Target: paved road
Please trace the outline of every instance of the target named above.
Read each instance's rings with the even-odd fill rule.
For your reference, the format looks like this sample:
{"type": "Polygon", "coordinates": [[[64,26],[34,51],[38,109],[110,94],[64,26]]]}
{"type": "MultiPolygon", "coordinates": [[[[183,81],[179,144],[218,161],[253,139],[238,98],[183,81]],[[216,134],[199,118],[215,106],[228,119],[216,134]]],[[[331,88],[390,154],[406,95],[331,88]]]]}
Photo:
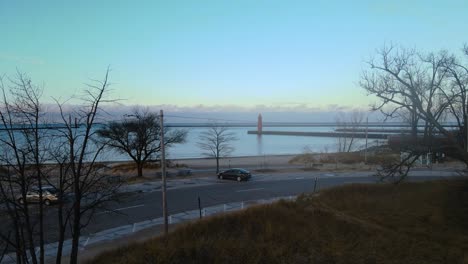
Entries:
{"type": "MultiPolygon", "coordinates": [[[[318,178],[317,185],[317,190],[329,187],[351,183],[368,183],[377,182],[376,178],[371,176],[373,172],[330,173],[321,172],[298,172],[292,173],[260,174],[254,175],[251,181],[246,182],[224,181],[218,180],[213,177],[183,181],[177,181],[169,182],[168,197],[168,206],[169,214],[174,214],[198,208],[198,198],[200,196],[202,207],[205,207],[227,203],[294,195],[313,191],[316,177],[318,178]]],[[[119,201],[108,205],[112,211],[101,211],[96,213],[95,217],[88,227],[83,230],[83,235],[89,235],[107,229],[157,218],[162,216],[162,209],[161,192],[158,183],[142,185],[144,192],[135,191],[119,194],[119,201]]],[[[55,218],[55,208],[50,206],[47,210],[47,234],[47,243],[57,241],[55,218]]],[[[443,172],[419,171],[415,177],[410,177],[415,180],[429,180],[454,175],[453,172],[443,172]]]]}
{"type": "MultiPolygon", "coordinates": [[[[296,195],[313,191],[316,177],[318,178],[317,185],[317,190],[329,187],[351,183],[370,183],[378,181],[375,177],[369,176],[373,173],[360,173],[337,174],[331,173],[290,173],[286,175],[269,175],[263,174],[255,176],[251,181],[243,182],[212,180],[212,184],[181,188],[168,189],[168,205],[169,215],[198,208],[198,196],[201,200],[202,207],[206,207],[226,203],[270,198],[282,196],[296,195]],[[363,177],[357,175],[369,174],[363,177]]],[[[111,212],[100,212],[90,226],[86,228],[85,233],[94,233],[101,230],[151,219],[162,217],[162,210],[161,191],[159,189],[144,193],[126,194],[119,203],[111,207],[119,213],[111,212]]],[[[431,180],[453,175],[452,173],[436,172],[421,172],[416,176],[410,178],[414,180],[431,180]]]]}

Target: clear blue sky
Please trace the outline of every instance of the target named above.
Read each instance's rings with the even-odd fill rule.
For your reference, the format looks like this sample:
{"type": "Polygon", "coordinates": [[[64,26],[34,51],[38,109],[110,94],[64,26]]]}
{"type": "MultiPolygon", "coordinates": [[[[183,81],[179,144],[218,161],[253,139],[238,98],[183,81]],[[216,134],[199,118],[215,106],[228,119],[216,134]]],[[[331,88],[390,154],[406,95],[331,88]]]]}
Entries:
{"type": "Polygon", "coordinates": [[[385,43],[391,42],[428,51],[443,49],[458,51],[468,39],[468,0],[454,1],[293,1],[253,0],[133,1],[46,1],[0,1],[0,74],[12,74],[16,68],[30,74],[34,81],[45,85],[44,99],[49,102],[51,96],[66,98],[79,91],[90,78],[101,78],[109,64],[112,69],[113,97],[126,99],[125,104],[161,105],[168,104],[183,107],[211,106],[214,110],[229,107],[252,107],[259,105],[274,108],[326,108],[332,105],[359,107],[368,105],[372,100],[357,85],[364,60],[385,43]]]}

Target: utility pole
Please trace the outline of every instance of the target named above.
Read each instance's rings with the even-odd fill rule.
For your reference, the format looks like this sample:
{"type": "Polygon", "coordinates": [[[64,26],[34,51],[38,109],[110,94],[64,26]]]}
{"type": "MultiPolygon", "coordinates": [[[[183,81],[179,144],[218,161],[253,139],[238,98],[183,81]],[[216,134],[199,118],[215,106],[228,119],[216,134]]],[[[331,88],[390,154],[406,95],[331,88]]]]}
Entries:
{"type": "Polygon", "coordinates": [[[367,151],[368,145],[368,117],[366,117],[366,130],[365,137],[366,135],[365,140],[365,164],[367,164],[367,153],[368,149],[367,151]]]}
{"type": "Polygon", "coordinates": [[[164,234],[167,235],[168,233],[168,219],[167,206],[166,185],[166,169],[165,156],[164,135],[164,125],[163,114],[163,110],[160,110],[160,140],[161,158],[161,162],[162,184],[162,198],[163,206],[162,204],[163,209],[164,227],[164,234]]]}
{"type": "Polygon", "coordinates": [[[466,152],[468,152],[468,115],[465,115],[464,122],[465,120],[464,124],[465,122],[466,136],[466,143],[465,141],[466,152]]]}

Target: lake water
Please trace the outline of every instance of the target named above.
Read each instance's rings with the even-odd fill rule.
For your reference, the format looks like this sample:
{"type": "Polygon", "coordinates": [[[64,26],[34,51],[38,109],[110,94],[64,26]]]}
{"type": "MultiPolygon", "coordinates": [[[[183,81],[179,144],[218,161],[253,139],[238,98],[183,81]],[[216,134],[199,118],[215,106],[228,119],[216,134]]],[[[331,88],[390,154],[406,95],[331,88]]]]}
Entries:
{"type": "MultiPolygon", "coordinates": [[[[244,127],[229,127],[228,131],[234,133],[237,140],[230,142],[234,149],[230,157],[249,156],[278,155],[305,153],[303,151],[314,152],[336,152],[338,139],[331,137],[298,136],[280,135],[264,135],[248,134],[248,130],[256,130],[255,126],[248,126],[244,127]]],[[[167,129],[182,129],[188,131],[186,142],[182,144],[178,144],[166,149],[166,155],[168,159],[204,158],[203,152],[197,144],[201,133],[208,130],[208,127],[181,127],[171,127],[167,129]]],[[[264,127],[264,131],[280,131],[303,132],[332,132],[337,127],[333,126],[310,126],[264,127]]],[[[111,149],[106,149],[98,159],[100,161],[126,161],[130,159],[126,154],[123,154],[111,149]]],[[[56,144],[60,144],[55,135],[60,135],[57,129],[44,130],[48,135],[56,144]]],[[[355,139],[356,142],[354,150],[361,149],[365,147],[365,139],[355,139]]],[[[377,141],[374,139],[369,139],[368,144],[370,146],[384,143],[384,140],[377,141]]],[[[0,137],[6,137],[6,133],[0,133],[0,137]]],[[[93,149],[92,143],[89,149],[92,155],[93,149]]]]}
{"type": "MultiPolygon", "coordinates": [[[[313,152],[335,152],[337,149],[337,138],[322,137],[300,136],[270,135],[262,135],[248,134],[247,131],[257,129],[254,127],[232,127],[228,130],[234,133],[238,140],[231,142],[234,149],[230,156],[260,156],[267,155],[296,154],[303,153],[305,148],[313,152]]],[[[203,151],[198,147],[199,137],[201,132],[208,130],[208,128],[202,127],[183,127],[170,129],[183,129],[188,131],[186,143],[175,145],[167,150],[167,158],[172,159],[195,158],[203,157],[203,151]]],[[[308,132],[317,131],[325,132],[334,131],[335,127],[268,127],[263,130],[308,132]]],[[[128,160],[127,156],[115,154],[103,156],[103,159],[112,160],[128,160]]],[[[356,139],[356,149],[364,148],[365,144],[365,139],[356,139]]],[[[374,139],[369,139],[368,145],[384,144],[382,140],[378,142],[374,139]]]]}

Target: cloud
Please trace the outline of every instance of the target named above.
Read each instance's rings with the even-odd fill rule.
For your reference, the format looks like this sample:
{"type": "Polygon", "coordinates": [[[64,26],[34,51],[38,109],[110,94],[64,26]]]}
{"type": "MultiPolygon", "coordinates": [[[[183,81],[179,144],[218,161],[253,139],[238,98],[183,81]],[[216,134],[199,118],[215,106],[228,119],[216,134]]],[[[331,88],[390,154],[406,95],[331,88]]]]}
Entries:
{"type": "MultiPolygon", "coordinates": [[[[105,122],[109,120],[119,120],[126,114],[130,114],[137,108],[147,109],[149,111],[158,113],[162,109],[167,117],[169,122],[192,122],[196,123],[201,122],[209,122],[213,120],[223,120],[227,122],[255,122],[259,113],[262,114],[266,122],[334,122],[335,117],[340,113],[358,111],[369,112],[368,109],[361,109],[349,106],[329,105],[323,108],[315,107],[305,104],[273,105],[266,105],[262,104],[249,107],[234,105],[206,105],[202,104],[191,106],[179,106],[172,104],[150,105],[127,105],[119,103],[103,104],[102,106],[103,112],[101,116],[101,122],[105,122]]],[[[47,111],[48,119],[52,121],[60,121],[59,108],[53,104],[47,104],[44,109],[47,111]]],[[[74,104],[63,105],[64,112],[69,113],[83,110],[82,106],[74,104]]]]}
{"type": "Polygon", "coordinates": [[[268,105],[262,104],[251,106],[227,105],[207,105],[201,104],[190,106],[180,106],[172,104],[150,105],[143,106],[139,105],[134,105],[116,104],[106,105],[104,109],[120,112],[131,111],[137,107],[142,107],[147,108],[152,111],[158,111],[162,109],[166,112],[194,112],[207,113],[230,112],[239,112],[244,113],[257,112],[303,112],[307,113],[324,112],[336,112],[367,111],[370,109],[353,106],[344,106],[333,104],[328,105],[325,107],[318,107],[303,103],[292,103],[288,104],[276,104],[268,105]]]}

